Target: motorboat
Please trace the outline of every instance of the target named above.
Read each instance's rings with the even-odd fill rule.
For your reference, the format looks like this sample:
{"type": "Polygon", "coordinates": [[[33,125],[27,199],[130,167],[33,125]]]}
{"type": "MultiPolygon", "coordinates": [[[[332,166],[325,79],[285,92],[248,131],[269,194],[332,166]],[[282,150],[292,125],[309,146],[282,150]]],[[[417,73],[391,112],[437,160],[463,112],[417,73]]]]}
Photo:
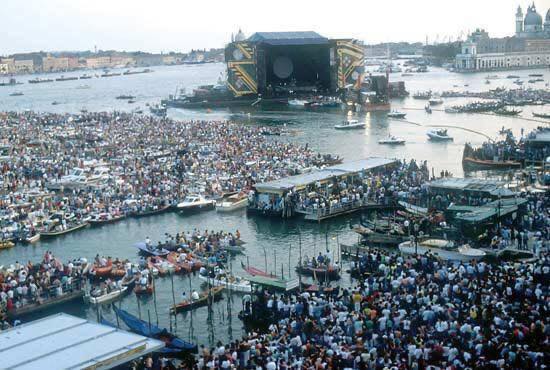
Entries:
{"type": "Polygon", "coordinates": [[[297,99],[291,99],[293,100],[289,100],[288,103],[289,106],[305,106],[308,102],[307,100],[297,99]]]}
{"type": "Polygon", "coordinates": [[[216,202],[216,211],[221,212],[231,212],[239,209],[246,208],[248,202],[248,198],[246,194],[238,193],[234,193],[229,195],[225,196],[218,202],[216,202]]]}
{"type": "Polygon", "coordinates": [[[406,143],[405,139],[399,138],[392,135],[391,135],[386,138],[378,141],[379,144],[392,145],[402,145],[406,143]]]}
{"type": "Polygon", "coordinates": [[[435,141],[451,141],[454,139],[448,135],[447,130],[448,129],[436,129],[434,130],[429,130],[427,134],[430,140],[435,141]]]}
{"type": "Polygon", "coordinates": [[[95,305],[100,304],[104,304],[112,301],[124,294],[128,290],[127,286],[123,286],[115,289],[108,292],[103,292],[99,289],[93,290],[89,294],[85,296],[85,300],[87,300],[90,304],[95,305]]]}
{"type": "Polygon", "coordinates": [[[361,122],[361,124],[358,120],[352,119],[348,119],[342,123],[333,127],[336,129],[342,130],[351,129],[358,129],[363,128],[365,127],[365,123],[361,122]]]}
{"type": "Polygon", "coordinates": [[[46,187],[51,190],[72,189],[78,188],[82,183],[86,182],[87,178],[86,171],[84,168],[77,168],[72,169],[67,175],[62,176],[59,180],[55,180],[46,184],[46,187]]]}
{"type": "Polygon", "coordinates": [[[171,252],[163,248],[159,249],[154,247],[155,246],[148,245],[144,242],[140,242],[133,245],[140,251],[138,252],[145,255],[156,256],[166,256],[171,252]]]}
{"type": "Polygon", "coordinates": [[[400,119],[405,118],[406,114],[395,110],[390,111],[392,112],[387,113],[387,117],[392,118],[396,118],[400,119]]]}
{"type": "Polygon", "coordinates": [[[438,95],[433,95],[429,100],[429,104],[432,106],[436,105],[440,105],[443,104],[443,99],[438,95]]]}
{"type": "Polygon", "coordinates": [[[452,261],[467,262],[475,259],[479,260],[485,257],[487,253],[482,250],[470,247],[468,244],[456,247],[453,242],[441,239],[426,239],[428,240],[421,241],[417,244],[407,241],[400,244],[398,248],[403,255],[411,255],[418,254],[420,255],[428,253],[436,255],[442,259],[452,261]]]}
{"type": "Polygon", "coordinates": [[[252,290],[252,288],[249,280],[236,276],[230,276],[223,274],[215,277],[211,277],[203,275],[199,275],[200,279],[215,287],[222,286],[229,290],[239,292],[245,292],[250,293],[252,290]]]}
{"type": "Polygon", "coordinates": [[[215,207],[215,201],[206,199],[203,196],[191,194],[186,196],[182,202],[178,203],[176,207],[179,212],[191,212],[204,211],[212,209],[215,207]]]}

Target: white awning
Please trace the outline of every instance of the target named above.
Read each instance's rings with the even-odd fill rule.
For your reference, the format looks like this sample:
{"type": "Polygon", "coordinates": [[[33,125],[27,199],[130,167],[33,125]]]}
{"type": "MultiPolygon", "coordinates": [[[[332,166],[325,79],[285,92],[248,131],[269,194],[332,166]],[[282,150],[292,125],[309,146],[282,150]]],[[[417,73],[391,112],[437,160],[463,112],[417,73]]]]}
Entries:
{"type": "Polygon", "coordinates": [[[135,334],[119,329],[93,322],[66,314],[61,313],[15,327],[0,333],[0,368],[6,369],[109,369],[127,362],[164,347],[164,343],[160,341],[135,334]]]}

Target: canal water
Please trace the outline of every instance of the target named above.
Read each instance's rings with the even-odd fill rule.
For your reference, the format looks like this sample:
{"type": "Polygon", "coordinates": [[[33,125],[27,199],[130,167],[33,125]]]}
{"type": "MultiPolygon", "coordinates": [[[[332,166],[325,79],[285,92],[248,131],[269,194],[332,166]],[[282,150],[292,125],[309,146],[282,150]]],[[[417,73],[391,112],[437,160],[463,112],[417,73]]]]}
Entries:
{"type": "MultiPolygon", "coordinates": [[[[497,132],[503,125],[519,135],[522,127],[526,133],[542,124],[532,120],[532,112],[550,112],[547,106],[524,107],[520,117],[505,117],[475,114],[448,114],[436,110],[430,116],[423,111],[425,101],[404,98],[392,101],[392,108],[407,112],[406,122],[391,120],[382,112],[364,113],[357,117],[367,123],[365,131],[337,131],[332,127],[346,118],[343,110],[316,110],[300,108],[279,108],[275,110],[234,110],[222,109],[210,111],[169,109],[169,116],[178,119],[228,119],[251,125],[285,125],[297,134],[278,138],[309,145],[320,152],[339,154],[347,160],[375,156],[408,159],[427,160],[436,173],[446,169],[456,176],[471,175],[463,173],[461,165],[462,150],[466,141],[478,146],[489,137],[498,138],[497,132]],[[449,131],[455,141],[447,143],[432,143],[427,140],[426,131],[437,125],[454,126],[449,131]],[[405,146],[393,147],[381,146],[376,142],[390,134],[406,138],[405,146]],[[477,134],[462,129],[476,130],[477,134]]],[[[197,229],[240,231],[246,243],[247,253],[232,260],[231,266],[236,274],[242,274],[241,263],[249,263],[259,268],[295,277],[294,268],[299,258],[300,244],[303,255],[312,256],[327,248],[337,255],[337,243],[353,243],[358,239],[349,227],[359,216],[347,216],[319,224],[248,216],[245,211],[228,214],[221,214],[212,211],[201,214],[184,216],[172,213],[141,219],[131,219],[98,228],[90,228],[49,241],[41,241],[31,246],[20,246],[0,252],[0,266],[16,262],[39,261],[48,249],[63,260],[85,257],[91,260],[96,254],[138,260],[134,244],[148,237],[154,241],[163,239],[165,234],[197,229]]],[[[28,109],[45,112],[77,112],[82,109],[92,111],[113,109],[127,111],[158,102],[183,86],[188,90],[203,84],[215,84],[224,68],[223,63],[186,66],[154,67],[153,73],[117,77],[0,87],[0,111],[28,109]],[[132,104],[114,98],[122,94],[136,95],[136,103],[132,104]],[[22,91],[24,96],[9,96],[12,91],[22,91]]],[[[241,308],[241,295],[231,295],[214,304],[211,311],[206,307],[178,316],[176,321],[170,319],[167,307],[181,299],[182,292],[200,288],[201,280],[192,275],[187,277],[174,276],[173,287],[171,278],[156,279],[156,305],[152,298],[138,298],[131,293],[116,304],[145,319],[174,330],[182,337],[200,344],[210,345],[220,340],[224,341],[243,336],[242,322],[236,317],[241,308]]],[[[529,73],[543,73],[546,81],[550,81],[550,71],[544,70],[499,72],[501,78],[485,84],[485,74],[454,74],[434,67],[430,72],[406,77],[396,74],[389,75],[391,80],[404,80],[408,91],[430,90],[434,91],[459,90],[481,91],[498,87],[515,87],[505,75],[514,73],[527,82],[529,73]]],[[[92,319],[98,316],[97,310],[80,302],[61,307],[65,312],[92,319]]],[[[114,322],[114,316],[108,305],[100,308],[104,317],[114,322]]],[[[473,99],[445,99],[444,105],[462,104],[473,99]]],[[[56,312],[60,307],[24,319],[29,320],[56,312]]],[[[346,273],[340,283],[344,286],[354,285],[346,273]]],[[[537,88],[545,88],[545,82],[532,85],[537,88]]],[[[66,72],[66,76],[82,74],[66,72]]]]}

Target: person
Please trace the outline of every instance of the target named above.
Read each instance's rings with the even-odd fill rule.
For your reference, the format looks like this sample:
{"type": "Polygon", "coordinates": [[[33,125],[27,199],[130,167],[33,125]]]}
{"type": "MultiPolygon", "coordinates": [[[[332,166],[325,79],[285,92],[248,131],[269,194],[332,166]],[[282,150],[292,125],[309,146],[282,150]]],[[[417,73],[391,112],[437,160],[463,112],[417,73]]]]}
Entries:
{"type": "Polygon", "coordinates": [[[199,293],[195,290],[193,290],[191,296],[192,301],[196,301],[200,299],[199,293]]]}

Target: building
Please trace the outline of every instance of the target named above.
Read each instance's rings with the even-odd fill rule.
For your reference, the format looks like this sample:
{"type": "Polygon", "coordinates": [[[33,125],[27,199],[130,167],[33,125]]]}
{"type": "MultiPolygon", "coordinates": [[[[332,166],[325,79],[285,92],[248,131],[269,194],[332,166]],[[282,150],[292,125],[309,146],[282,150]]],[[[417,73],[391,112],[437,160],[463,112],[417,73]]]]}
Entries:
{"type": "MultiPolygon", "coordinates": [[[[42,68],[43,72],[51,72],[66,71],[71,69],[70,66],[71,65],[69,61],[70,57],[54,57],[48,55],[42,59],[42,68]]],[[[76,60],[76,64],[78,65],[78,60],[76,60]]]]}
{"type": "Polygon", "coordinates": [[[31,59],[27,60],[15,60],[14,63],[15,73],[33,73],[34,71],[34,61],[31,59]]]}
{"type": "Polygon", "coordinates": [[[95,69],[106,68],[111,66],[111,57],[109,56],[100,56],[102,57],[98,57],[86,58],[86,67],[91,69],[95,69]]]}
{"type": "Polygon", "coordinates": [[[491,38],[485,30],[479,29],[469,35],[468,39],[462,44],[461,53],[455,56],[455,69],[462,72],[506,69],[531,68],[550,66],[550,8],[546,14],[545,21],[537,11],[533,3],[528,9],[524,17],[521,7],[517,8],[516,16],[515,35],[511,37],[497,38],[491,38]]]}
{"type": "Polygon", "coordinates": [[[348,85],[357,83],[363,70],[363,46],[355,40],[349,39],[330,40],[312,31],[302,32],[258,32],[246,38],[240,29],[225,49],[225,61],[227,65],[227,86],[235,97],[258,94],[268,97],[281,96],[288,96],[298,94],[332,94],[348,85]]]}
{"type": "Polygon", "coordinates": [[[5,71],[1,73],[7,74],[10,74],[15,73],[15,62],[14,58],[0,58],[0,70],[5,71]]]}

